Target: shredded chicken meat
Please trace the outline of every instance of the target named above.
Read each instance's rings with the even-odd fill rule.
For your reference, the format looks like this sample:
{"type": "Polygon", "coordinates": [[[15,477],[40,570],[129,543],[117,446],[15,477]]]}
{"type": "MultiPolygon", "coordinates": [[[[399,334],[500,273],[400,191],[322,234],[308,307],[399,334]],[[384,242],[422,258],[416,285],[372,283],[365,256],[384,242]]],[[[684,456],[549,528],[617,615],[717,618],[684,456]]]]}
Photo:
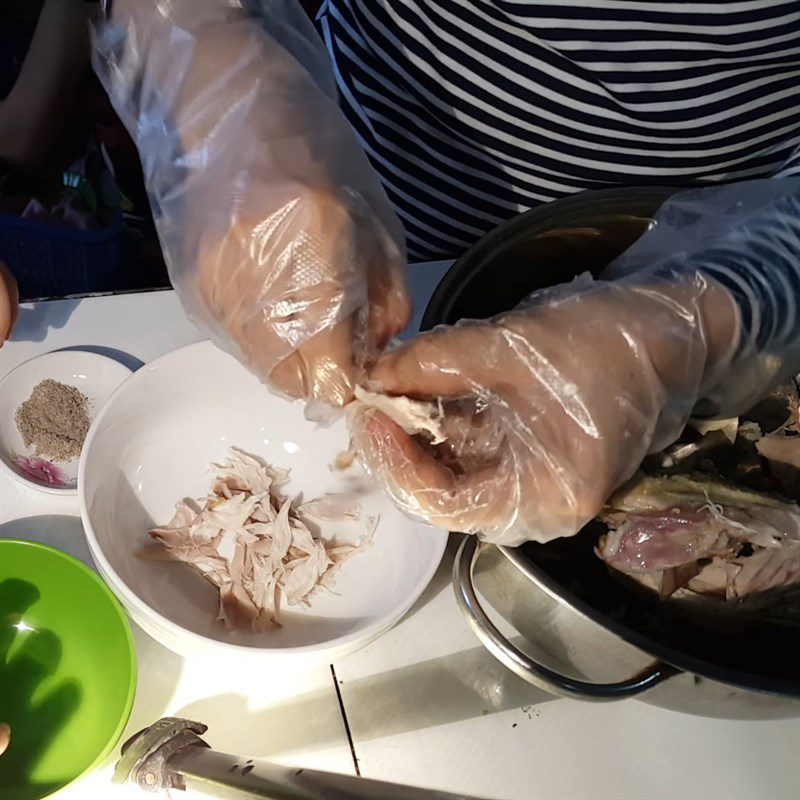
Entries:
{"type": "Polygon", "coordinates": [[[229,630],[246,629],[261,632],[280,625],[280,604],[282,596],[289,606],[308,606],[315,594],[321,590],[333,591],[337,574],[344,561],[369,546],[377,520],[364,515],[360,504],[345,495],[327,495],[301,504],[282,493],[281,487],[287,483],[290,473],[264,464],[239,450],[230,450],[226,463],[216,466],[210,494],[197,502],[179,501],[171,522],[148,533],[156,543],[142,553],[148,558],[182,562],[191,566],[220,592],[219,618],[229,630]],[[345,528],[358,542],[353,545],[336,542],[337,531],[345,528]]]}
{"type": "Polygon", "coordinates": [[[378,410],[387,416],[407,433],[411,435],[425,433],[429,436],[433,444],[440,444],[448,438],[442,426],[442,419],[443,415],[441,407],[435,403],[414,400],[403,396],[390,396],[366,390],[359,386],[355,387],[355,397],[360,403],[378,410]]]}

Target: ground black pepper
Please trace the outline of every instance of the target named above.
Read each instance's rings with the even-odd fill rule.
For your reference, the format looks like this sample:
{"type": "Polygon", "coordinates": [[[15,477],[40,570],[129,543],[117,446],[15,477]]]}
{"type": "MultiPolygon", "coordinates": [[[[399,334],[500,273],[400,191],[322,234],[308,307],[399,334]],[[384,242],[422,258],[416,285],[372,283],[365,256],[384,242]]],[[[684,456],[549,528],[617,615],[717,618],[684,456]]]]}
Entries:
{"type": "Polygon", "coordinates": [[[15,419],[20,433],[26,446],[34,446],[36,456],[55,461],[66,462],[78,458],[90,425],[87,398],[77,388],[47,378],[35,387],[29,399],[20,405],[16,412],[15,419]]]}

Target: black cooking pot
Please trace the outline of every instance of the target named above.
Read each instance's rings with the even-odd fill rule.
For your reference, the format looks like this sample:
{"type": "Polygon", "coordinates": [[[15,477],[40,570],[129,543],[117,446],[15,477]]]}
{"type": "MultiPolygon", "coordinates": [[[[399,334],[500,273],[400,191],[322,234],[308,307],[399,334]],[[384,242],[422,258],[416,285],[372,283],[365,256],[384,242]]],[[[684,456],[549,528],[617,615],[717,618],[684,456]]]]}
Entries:
{"type": "MultiPolygon", "coordinates": [[[[598,700],[638,695],[655,704],[712,716],[770,717],[800,714],[800,629],[764,623],[709,624],[709,619],[637,591],[614,578],[592,551],[603,528],[592,523],[574,537],[542,545],[529,543],[515,549],[480,545],[475,537],[466,537],[453,568],[456,593],[467,620],[486,646],[513,670],[531,682],[554,693],[598,700]],[[501,634],[482,605],[479,592],[492,609],[510,621],[529,643],[519,647],[501,634]]],[[[543,206],[516,217],[488,234],[452,266],[434,293],[423,318],[422,329],[467,318],[481,319],[511,309],[535,289],[566,282],[587,270],[596,276],[645,231],[658,208],[675,190],[667,188],[635,188],[584,193],[543,206]]]]}

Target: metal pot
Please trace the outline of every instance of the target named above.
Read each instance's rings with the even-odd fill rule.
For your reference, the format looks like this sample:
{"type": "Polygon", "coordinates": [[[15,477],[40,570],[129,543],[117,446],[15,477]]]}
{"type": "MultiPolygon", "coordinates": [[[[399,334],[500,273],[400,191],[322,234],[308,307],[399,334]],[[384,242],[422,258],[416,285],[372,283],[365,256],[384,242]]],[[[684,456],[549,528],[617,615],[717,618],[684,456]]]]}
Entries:
{"type": "MultiPolygon", "coordinates": [[[[594,522],[574,537],[542,545],[530,543],[515,549],[482,545],[473,537],[465,538],[455,560],[453,578],[457,600],[471,628],[493,654],[522,678],[551,693],[591,700],[612,700],[635,696],[651,704],[699,715],[736,718],[776,718],[800,715],[800,629],[738,619],[713,620],[640,593],[613,577],[592,551],[600,531],[594,522]]],[[[531,291],[567,281],[587,270],[596,276],[646,230],[658,208],[675,189],[659,187],[588,192],[548,204],[514,218],[488,234],[451,267],[435,291],[423,318],[422,329],[467,318],[485,318],[512,308],[531,291]]]]}

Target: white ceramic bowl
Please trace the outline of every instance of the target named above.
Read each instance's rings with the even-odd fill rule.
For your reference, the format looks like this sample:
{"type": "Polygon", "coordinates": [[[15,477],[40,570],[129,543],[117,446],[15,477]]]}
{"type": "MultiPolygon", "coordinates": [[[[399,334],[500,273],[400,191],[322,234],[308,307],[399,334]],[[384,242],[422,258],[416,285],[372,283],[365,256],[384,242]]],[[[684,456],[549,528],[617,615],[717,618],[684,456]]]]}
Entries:
{"type": "Polygon", "coordinates": [[[0,383],[0,466],[16,480],[32,488],[51,494],[77,495],[78,460],[53,464],[45,460],[36,458],[32,447],[25,447],[17,426],[15,417],[18,407],[29,398],[36,385],[48,378],[78,388],[89,400],[88,414],[93,419],[110,395],[131,373],[130,369],[111,358],[90,352],[71,350],[52,352],[24,362],[7,374],[0,383]]]}
{"type": "Polygon", "coordinates": [[[283,628],[264,633],[230,632],[217,620],[218,593],[187,565],[143,560],[136,551],[149,542],[147,529],[169,520],[177,499],[202,497],[209,488],[211,462],[222,460],[230,447],[237,447],[280,467],[292,469],[287,493],[302,492],[305,499],[347,489],[355,479],[367,483],[358,466],[336,472],[329,466],[348,443],[343,419],[327,429],[305,420],[302,406],[273,396],[231,356],[206,341],[174,351],[143,367],[112,396],[95,421],[87,439],[79,470],[79,497],[88,543],[99,570],[136,622],[161,643],[183,656],[235,656],[239,658],[302,658],[304,662],[327,661],[360,647],[398,621],[424,590],[439,564],[446,544],[446,532],[414,523],[400,513],[377,488],[370,486],[360,501],[367,514],[380,516],[372,547],[345,562],[336,582],[337,595],[321,594],[308,610],[282,607],[283,628]]]}

